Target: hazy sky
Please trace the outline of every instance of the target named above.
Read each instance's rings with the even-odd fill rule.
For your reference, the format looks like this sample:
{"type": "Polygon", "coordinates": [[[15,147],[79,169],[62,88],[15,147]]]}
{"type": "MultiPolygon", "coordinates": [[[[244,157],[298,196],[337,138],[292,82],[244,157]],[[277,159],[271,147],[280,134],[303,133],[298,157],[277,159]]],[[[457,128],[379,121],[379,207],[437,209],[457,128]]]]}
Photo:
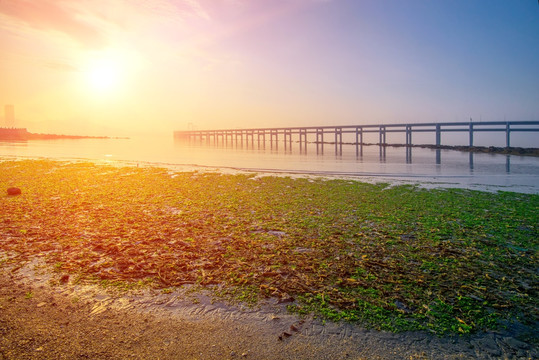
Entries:
{"type": "Polygon", "coordinates": [[[539,120],[539,4],[535,0],[134,0],[0,0],[0,106],[14,103],[17,124],[35,132],[80,133],[110,135],[125,135],[186,129],[189,121],[201,129],[241,127],[358,124],[440,121],[539,120]]]}

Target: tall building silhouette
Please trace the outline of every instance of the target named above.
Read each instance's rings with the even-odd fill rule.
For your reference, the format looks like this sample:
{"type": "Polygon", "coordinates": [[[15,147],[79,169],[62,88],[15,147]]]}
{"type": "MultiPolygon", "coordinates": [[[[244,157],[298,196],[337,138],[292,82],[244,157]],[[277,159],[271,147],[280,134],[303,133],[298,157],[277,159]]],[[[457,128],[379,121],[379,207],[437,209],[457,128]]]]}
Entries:
{"type": "Polygon", "coordinates": [[[14,109],[14,105],[5,105],[5,112],[4,110],[5,116],[5,121],[6,127],[14,127],[15,123],[14,109]]]}

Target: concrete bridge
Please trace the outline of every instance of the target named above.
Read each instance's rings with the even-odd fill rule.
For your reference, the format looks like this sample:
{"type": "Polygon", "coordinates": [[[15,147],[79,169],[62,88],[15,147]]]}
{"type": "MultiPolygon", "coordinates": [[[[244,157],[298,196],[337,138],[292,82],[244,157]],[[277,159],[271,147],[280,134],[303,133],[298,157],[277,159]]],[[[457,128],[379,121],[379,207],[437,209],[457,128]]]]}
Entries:
{"type": "Polygon", "coordinates": [[[298,142],[302,151],[306,151],[308,143],[315,143],[317,147],[317,153],[323,153],[325,144],[334,144],[336,154],[342,154],[342,144],[351,144],[356,146],[356,155],[363,155],[364,135],[371,133],[376,133],[379,140],[376,144],[380,146],[381,151],[388,145],[393,145],[387,143],[387,133],[404,133],[404,142],[399,143],[411,148],[413,144],[413,134],[422,133],[434,133],[435,146],[442,147],[442,134],[459,132],[467,134],[470,148],[474,146],[474,134],[481,132],[500,132],[505,133],[506,148],[511,147],[511,133],[518,132],[539,132],[539,121],[498,121],[476,122],[422,123],[365,125],[322,126],[304,127],[256,128],[231,129],[175,131],[174,138],[218,144],[250,144],[257,142],[259,146],[269,141],[271,147],[278,147],[280,141],[284,143],[285,149],[292,149],[292,142],[298,142]],[[350,141],[344,142],[343,136],[347,136],[350,141]]]}

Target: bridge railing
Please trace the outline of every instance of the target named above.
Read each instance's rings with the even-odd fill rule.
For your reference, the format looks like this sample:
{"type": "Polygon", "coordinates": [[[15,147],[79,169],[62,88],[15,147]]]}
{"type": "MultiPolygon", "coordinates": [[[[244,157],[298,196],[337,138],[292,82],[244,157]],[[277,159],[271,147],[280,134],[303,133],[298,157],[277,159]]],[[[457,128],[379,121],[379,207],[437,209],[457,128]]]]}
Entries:
{"type": "Polygon", "coordinates": [[[430,132],[435,134],[435,145],[442,146],[442,133],[468,132],[469,146],[474,146],[474,132],[505,132],[506,147],[511,147],[511,132],[539,132],[539,121],[496,121],[474,122],[464,122],[424,123],[383,124],[357,125],[323,126],[289,127],[237,128],[227,129],[175,131],[173,135],[177,138],[205,140],[209,143],[212,137],[216,143],[220,139],[226,142],[229,138],[236,141],[254,141],[256,135],[258,142],[262,138],[265,142],[267,135],[270,142],[279,142],[280,135],[286,144],[292,142],[293,136],[297,135],[301,147],[308,142],[308,135],[315,135],[315,144],[324,143],[324,135],[334,135],[336,148],[343,145],[343,134],[355,134],[356,145],[363,145],[363,133],[379,133],[379,145],[387,145],[386,133],[406,133],[406,145],[413,146],[412,134],[430,132]]]}

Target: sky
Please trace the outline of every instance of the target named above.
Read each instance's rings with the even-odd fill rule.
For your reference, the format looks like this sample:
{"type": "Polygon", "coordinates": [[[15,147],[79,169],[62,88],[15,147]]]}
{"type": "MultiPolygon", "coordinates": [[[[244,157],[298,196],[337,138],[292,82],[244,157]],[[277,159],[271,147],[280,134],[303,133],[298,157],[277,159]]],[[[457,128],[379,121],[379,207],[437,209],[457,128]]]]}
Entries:
{"type": "Polygon", "coordinates": [[[13,104],[15,108],[15,125],[33,132],[117,136],[140,134],[162,134],[187,129],[190,123],[199,129],[464,121],[539,120],[539,3],[533,0],[140,0],[0,0],[0,126],[5,124],[3,106],[13,104]]]}

